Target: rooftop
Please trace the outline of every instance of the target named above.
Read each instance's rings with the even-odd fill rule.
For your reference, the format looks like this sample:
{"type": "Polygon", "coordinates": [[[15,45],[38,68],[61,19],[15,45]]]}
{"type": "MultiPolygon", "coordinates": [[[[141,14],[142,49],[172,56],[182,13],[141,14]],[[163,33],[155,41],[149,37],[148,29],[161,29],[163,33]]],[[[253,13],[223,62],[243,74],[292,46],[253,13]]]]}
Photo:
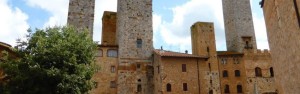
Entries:
{"type": "Polygon", "coordinates": [[[178,57],[193,58],[209,58],[206,56],[200,56],[189,54],[177,52],[168,51],[157,49],[155,49],[154,52],[163,57],[178,57]]]}

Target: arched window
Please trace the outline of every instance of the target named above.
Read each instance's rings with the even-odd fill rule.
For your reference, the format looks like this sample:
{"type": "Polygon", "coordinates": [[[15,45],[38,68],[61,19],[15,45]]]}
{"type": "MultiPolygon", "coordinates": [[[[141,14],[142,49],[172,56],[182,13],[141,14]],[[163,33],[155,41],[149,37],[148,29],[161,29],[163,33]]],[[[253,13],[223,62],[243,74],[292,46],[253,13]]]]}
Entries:
{"type": "Polygon", "coordinates": [[[270,76],[273,77],[274,77],[274,72],[272,66],[270,69],[270,76]]]}
{"type": "Polygon", "coordinates": [[[230,93],[229,85],[226,84],[224,89],[224,93],[230,93]]]}
{"type": "Polygon", "coordinates": [[[168,83],[166,86],[167,92],[171,92],[171,84],[168,83]]]}
{"type": "Polygon", "coordinates": [[[242,86],[243,85],[237,85],[237,92],[239,93],[243,93],[242,86]]]}
{"type": "Polygon", "coordinates": [[[255,76],[258,77],[262,77],[262,75],[261,68],[257,67],[255,69],[255,76]]]}
{"type": "Polygon", "coordinates": [[[118,57],[118,53],[117,50],[113,49],[109,49],[107,52],[107,56],[110,57],[118,57]]]}
{"type": "Polygon", "coordinates": [[[240,71],[239,70],[235,70],[235,77],[240,77],[240,71]]]}
{"type": "Polygon", "coordinates": [[[229,71],[225,70],[223,72],[223,77],[228,77],[228,72],[229,71]]]}

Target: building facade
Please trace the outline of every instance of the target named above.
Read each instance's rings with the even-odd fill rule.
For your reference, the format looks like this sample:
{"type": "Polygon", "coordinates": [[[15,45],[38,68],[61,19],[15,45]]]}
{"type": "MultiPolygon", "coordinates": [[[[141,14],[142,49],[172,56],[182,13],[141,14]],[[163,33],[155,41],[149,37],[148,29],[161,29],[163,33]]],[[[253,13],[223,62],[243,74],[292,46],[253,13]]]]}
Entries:
{"type": "Polygon", "coordinates": [[[105,11],[102,20],[103,25],[102,30],[102,40],[98,48],[96,64],[100,67],[93,78],[96,82],[97,87],[90,92],[94,94],[277,94],[275,84],[272,59],[268,50],[261,51],[256,48],[256,44],[252,17],[250,4],[250,0],[223,0],[224,18],[227,46],[228,51],[217,51],[215,37],[214,24],[209,22],[197,22],[191,26],[191,34],[192,54],[168,51],[161,49],[153,49],[152,4],[152,0],[118,0],[118,12],[113,12],[105,11]]]}
{"type": "Polygon", "coordinates": [[[278,89],[280,94],[296,94],[300,92],[300,83],[298,80],[300,76],[298,73],[300,70],[300,63],[299,65],[300,59],[300,46],[299,48],[300,42],[300,36],[299,38],[300,32],[300,18],[299,13],[300,4],[300,0],[262,0],[261,5],[263,9],[265,20],[267,31],[269,41],[270,49],[272,52],[271,54],[274,66],[275,77],[276,85],[278,89]]]}

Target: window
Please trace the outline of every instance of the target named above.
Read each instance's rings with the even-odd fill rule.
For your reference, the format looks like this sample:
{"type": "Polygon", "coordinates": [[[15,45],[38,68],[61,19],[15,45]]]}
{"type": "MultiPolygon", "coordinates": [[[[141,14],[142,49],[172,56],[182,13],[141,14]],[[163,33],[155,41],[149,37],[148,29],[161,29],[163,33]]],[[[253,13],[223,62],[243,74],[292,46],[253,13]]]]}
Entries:
{"type": "Polygon", "coordinates": [[[270,76],[273,77],[274,77],[274,72],[272,66],[270,69],[270,76]]]}
{"type": "Polygon", "coordinates": [[[229,85],[225,85],[224,92],[226,93],[230,93],[229,85]]]}
{"type": "Polygon", "coordinates": [[[110,84],[110,88],[116,88],[116,81],[111,81],[110,84]]]}
{"type": "Polygon", "coordinates": [[[166,86],[167,92],[171,92],[171,84],[168,83],[166,86]]]}
{"type": "Polygon", "coordinates": [[[111,66],[111,73],[115,73],[115,66],[111,66]]]}
{"type": "Polygon", "coordinates": [[[186,64],[182,64],[182,72],[186,72],[186,64]]]}
{"type": "Polygon", "coordinates": [[[141,80],[142,79],[138,79],[137,92],[141,92],[142,91],[141,80]]]}
{"type": "Polygon", "coordinates": [[[262,75],[261,68],[257,67],[255,69],[255,76],[258,77],[262,77],[262,75]]]}
{"type": "Polygon", "coordinates": [[[118,57],[118,53],[117,50],[113,49],[109,49],[107,52],[107,56],[110,57],[118,57]]]}
{"type": "Polygon", "coordinates": [[[99,49],[96,54],[97,57],[102,57],[103,55],[103,53],[101,49],[99,49]]]}
{"type": "Polygon", "coordinates": [[[234,64],[239,64],[240,62],[238,58],[234,58],[234,64]]]}
{"type": "Polygon", "coordinates": [[[142,87],[141,84],[138,84],[137,88],[137,92],[141,92],[142,91],[142,87]]]}
{"type": "Polygon", "coordinates": [[[188,91],[187,83],[183,83],[183,91],[188,91]]]}
{"type": "Polygon", "coordinates": [[[137,39],[136,44],[137,42],[137,48],[142,48],[142,39],[137,39]]]}
{"type": "Polygon", "coordinates": [[[209,94],[213,94],[213,90],[211,90],[210,89],[209,94]]]}
{"type": "Polygon", "coordinates": [[[225,65],[227,60],[226,58],[222,58],[221,61],[222,64],[225,65]]]}
{"type": "Polygon", "coordinates": [[[137,64],[137,69],[140,69],[141,65],[139,64],[137,64]]]}
{"type": "Polygon", "coordinates": [[[207,49],[208,54],[210,50],[208,46],[207,49]]]}
{"type": "Polygon", "coordinates": [[[223,77],[228,77],[228,72],[229,71],[225,70],[223,72],[223,77]]]}
{"type": "Polygon", "coordinates": [[[235,77],[240,77],[240,71],[239,70],[235,70],[235,77]]]}
{"type": "Polygon", "coordinates": [[[243,93],[242,86],[243,85],[237,85],[237,92],[239,93],[243,93]]]}

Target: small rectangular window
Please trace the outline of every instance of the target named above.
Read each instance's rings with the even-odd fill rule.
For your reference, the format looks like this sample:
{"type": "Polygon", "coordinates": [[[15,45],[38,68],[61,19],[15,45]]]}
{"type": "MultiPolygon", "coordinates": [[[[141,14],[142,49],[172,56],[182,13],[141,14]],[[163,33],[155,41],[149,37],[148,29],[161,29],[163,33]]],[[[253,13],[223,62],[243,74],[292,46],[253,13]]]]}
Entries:
{"type": "Polygon", "coordinates": [[[110,88],[116,88],[116,84],[117,86],[116,81],[111,81],[110,84],[110,88]]]}
{"type": "Polygon", "coordinates": [[[137,48],[142,48],[142,39],[137,39],[136,44],[137,42],[137,48]]]}
{"type": "Polygon", "coordinates": [[[115,66],[111,66],[111,73],[115,73],[115,66]]]}
{"type": "Polygon", "coordinates": [[[182,64],[182,72],[186,72],[186,64],[182,64]]]}
{"type": "Polygon", "coordinates": [[[137,69],[140,69],[141,65],[139,64],[137,64],[137,69]]]}
{"type": "Polygon", "coordinates": [[[138,84],[137,88],[137,92],[141,92],[142,91],[142,87],[141,84],[138,84]]]}
{"type": "Polygon", "coordinates": [[[109,49],[107,52],[107,56],[110,57],[118,57],[118,51],[114,49],[109,49]]]}
{"type": "Polygon", "coordinates": [[[187,83],[183,83],[183,91],[188,91],[187,83]]]}

